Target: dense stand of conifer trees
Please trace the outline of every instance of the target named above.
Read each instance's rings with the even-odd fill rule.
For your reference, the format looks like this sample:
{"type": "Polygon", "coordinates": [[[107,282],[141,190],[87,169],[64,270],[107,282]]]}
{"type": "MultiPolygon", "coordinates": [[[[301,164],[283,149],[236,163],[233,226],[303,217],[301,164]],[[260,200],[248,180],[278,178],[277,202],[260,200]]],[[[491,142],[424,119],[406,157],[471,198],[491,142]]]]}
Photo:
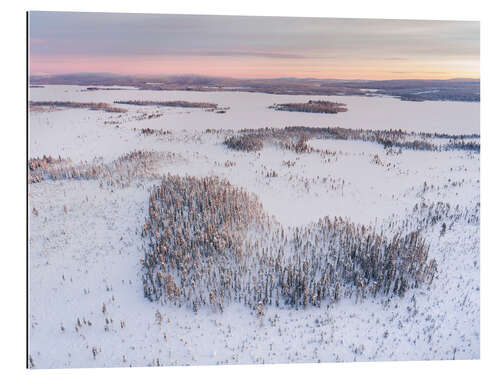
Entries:
{"type": "Polygon", "coordinates": [[[432,282],[437,270],[436,262],[428,259],[428,247],[418,231],[395,231],[395,235],[387,237],[372,228],[354,224],[344,219],[327,217],[307,226],[286,229],[267,215],[257,197],[216,177],[196,178],[169,175],[151,192],[148,215],[142,232],[145,242],[145,254],[142,260],[144,293],[149,300],[185,306],[197,311],[204,306],[220,311],[230,302],[242,303],[254,308],[263,305],[289,306],[295,308],[331,304],[344,297],[354,297],[358,300],[379,295],[404,295],[407,290],[432,282]]]}
{"type": "Polygon", "coordinates": [[[235,136],[227,137],[224,142],[225,145],[232,149],[242,151],[258,151],[262,150],[264,144],[263,141],[263,137],[250,135],[241,135],[239,136],[235,136]]]}
{"type": "Polygon", "coordinates": [[[218,105],[214,103],[202,102],[191,102],[178,100],[176,101],[152,101],[130,100],[124,101],[114,101],[115,104],[121,104],[143,106],[163,106],[170,107],[193,108],[217,109],[218,105]]]}
{"type": "Polygon", "coordinates": [[[422,133],[408,132],[401,130],[388,130],[354,129],[335,127],[322,128],[294,126],[295,127],[275,128],[243,129],[235,135],[226,138],[224,144],[231,149],[245,151],[261,151],[265,141],[275,144],[280,147],[298,152],[311,152],[316,151],[306,144],[308,140],[315,139],[359,140],[381,144],[385,149],[406,149],[432,151],[465,150],[479,152],[480,148],[479,141],[474,141],[480,137],[475,134],[458,136],[441,133],[422,133]],[[449,138],[450,143],[442,145],[437,145],[429,141],[433,138],[449,138]]]}
{"type": "Polygon", "coordinates": [[[168,152],[133,151],[119,157],[115,160],[109,163],[105,163],[100,159],[95,159],[90,162],[82,162],[77,164],[73,164],[70,159],[56,158],[44,155],[42,158],[32,158],[28,160],[28,183],[35,183],[47,180],[68,180],[72,179],[81,180],[99,180],[104,183],[111,186],[128,186],[135,179],[142,177],[161,177],[155,173],[155,167],[159,161],[166,161],[176,159],[178,155],[168,152]]]}
{"type": "Polygon", "coordinates": [[[29,106],[34,108],[39,107],[69,108],[84,108],[92,110],[101,110],[106,112],[119,113],[124,113],[128,111],[126,109],[112,106],[107,103],[97,102],[83,102],[61,101],[30,101],[29,106]]]}
{"type": "Polygon", "coordinates": [[[276,104],[268,108],[280,111],[302,112],[317,113],[322,113],[335,114],[339,112],[345,112],[348,110],[346,104],[342,103],[319,100],[315,101],[311,100],[305,103],[290,103],[276,104]]]}

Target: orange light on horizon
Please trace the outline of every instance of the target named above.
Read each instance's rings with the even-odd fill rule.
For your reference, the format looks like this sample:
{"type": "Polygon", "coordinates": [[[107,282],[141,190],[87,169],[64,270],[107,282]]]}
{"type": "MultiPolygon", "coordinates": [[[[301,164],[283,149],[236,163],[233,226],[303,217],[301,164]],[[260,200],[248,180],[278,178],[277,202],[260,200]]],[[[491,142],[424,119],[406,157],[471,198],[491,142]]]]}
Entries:
{"type": "Polygon", "coordinates": [[[472,61],[465,64],[462,62],[458,64],[453,61],[406,61],[402,63],[398,61],[365,61],[355,60],[339,62],[319,61],[315,59],[308,59],[277,61],[264,58],[249,57],[190,56],[57,56],[30,56],[30,75],[45,74],[95,73],[103,72],[130,75],[161,75],[190,74],[237,78],[271,78],[288,77],[328,79],[326,78],[379,80],[384,79],[438,79],[461,78],[479,78],[479,62],[472,61]]]}

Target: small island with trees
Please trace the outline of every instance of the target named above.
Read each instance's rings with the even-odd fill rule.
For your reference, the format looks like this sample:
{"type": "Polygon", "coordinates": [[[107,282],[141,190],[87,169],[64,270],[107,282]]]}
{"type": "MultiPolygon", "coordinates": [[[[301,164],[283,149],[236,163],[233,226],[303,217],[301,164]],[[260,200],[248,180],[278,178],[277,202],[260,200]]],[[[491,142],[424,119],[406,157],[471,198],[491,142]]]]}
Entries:
{"type": "Polygon", "coordinates": [[[302,112],[319,113],[326,113],[335,114],[339,112],[346,112],[347,108],[346,104],[342,103],[332,102],[321,100],[314,101],[310,100],[305,103],[292,103],[274,104],[268,108],[280,111],[302,112]]]}
{"type": "Polygon", "coordinates": [[[123,113],[127,112],[127,109],[111,106],[110,104],[101,102],[84,102],[62,101],[29,101],[28,108],[32,111],[44,111],[44,108],[55,109],[83,109],[98,110],[106,112],[117,113],[123,113]]]}
{"type": "Polygon", "coordinates": [[[217,109],[218,105],[214,103],[198,102],[191,102],[179,100],[175,101],[152,101],[130,100],[125,100],[121,101],[114,101],[115,104],[121,104],[143,106],[158,106],[173,107],[190,108],[194,108],[217,109]]]}

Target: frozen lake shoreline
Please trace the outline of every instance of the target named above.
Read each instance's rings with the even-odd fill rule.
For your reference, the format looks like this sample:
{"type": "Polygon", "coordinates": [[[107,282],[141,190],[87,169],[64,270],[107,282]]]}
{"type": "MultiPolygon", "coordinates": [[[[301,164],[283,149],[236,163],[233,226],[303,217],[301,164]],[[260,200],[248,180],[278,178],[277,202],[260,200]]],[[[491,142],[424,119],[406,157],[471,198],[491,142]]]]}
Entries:
{"type": "MultiPolygon", "coordinates": [[[[158,120],[163,128],[170,129],[233,129],[296,126],[331,127],[337,126],[356,129],[401,129],[409,131],[435,132],[454,134],[464,134],[479,133],[479,115],[480,103],[429,101],[422,102],[402,101],[398,98],[377,96],[370,97],[348,96],[281,95],[260,93],[238,92],[210,92],[139,90],[135,89],[86,91],[86,86],[48,85],[42,88],[31,88],[29,99],[35,101],[48,100],[70,100],[78,102],[103,102],[111,104],[116,100],[154,100],[158,101],[183,100],[198,102],[212,102],[224,107],[231,107],[225,114],[216,114],[200,110],[180,111],[171,109],[161,109],[165,116],[158,120]],[[347,104],[348,112],[329,114],[275,111],[267,107],[279,103],[300,103],[312,100],[325,100],[347,104]]],[[[132,106],[122,105],[121,107],[133,110],[132,106]]]]}

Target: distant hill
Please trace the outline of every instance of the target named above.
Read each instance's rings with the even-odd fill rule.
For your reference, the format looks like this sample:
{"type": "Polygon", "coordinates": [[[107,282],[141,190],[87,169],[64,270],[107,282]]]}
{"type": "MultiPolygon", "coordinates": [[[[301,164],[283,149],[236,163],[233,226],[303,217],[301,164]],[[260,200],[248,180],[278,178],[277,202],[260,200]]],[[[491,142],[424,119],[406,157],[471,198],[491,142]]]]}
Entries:
{"type": "Polygon", "coordinates": [[[110,73],[78,73],[72,74],[30,76],[30,85],[56,84],[91,86],[110,86],[115,85],[136,87],[140,89],[157,90],[221,91],[240,91],[295,95],[356,95],[361,96],[388,95],[411,101],[437,100],[450,101],[465,101],[476,102],[480,101],[480,79],[457,78],[444,80],[432,79],[365,80],[348,80],[286,77],[282,78],[258,79],[240,79],[224,77],[213,77],[197,75],[122,75],[110,73]]]}

